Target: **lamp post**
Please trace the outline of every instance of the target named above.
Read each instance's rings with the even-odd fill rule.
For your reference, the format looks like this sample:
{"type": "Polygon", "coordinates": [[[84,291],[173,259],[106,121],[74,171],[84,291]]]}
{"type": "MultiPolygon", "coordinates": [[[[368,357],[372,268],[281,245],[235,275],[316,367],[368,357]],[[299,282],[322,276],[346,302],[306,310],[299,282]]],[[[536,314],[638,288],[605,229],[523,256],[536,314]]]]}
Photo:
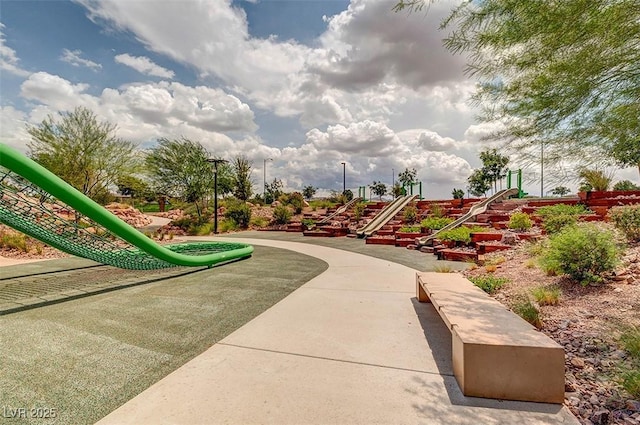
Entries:
{"type": "Polygon", "coordinates": [[[346,192],[346,164],[345,162],[341,162],[341,163],[343,166],[343,194],[347,193],[346,192]]]}
{"type": "Polygon", "coordinates": [[[214,164],[214,234],[218,234],[218,199],[217,184],[217,180],[218,164],[227,162],[229,162],[223,159],[210,158],[206,161],[214,164]]]}
{"type": "Polygon", "coordinates": [[[266,158],[264,159],[263,160],[263,199],[265,202],[266,204],[266,191],[267,187],[266,180],[266,162],[269,161],[273,161],[273,159],[271,158],[266,158]]]}
{"type": "Polygon", "coordinates": [[[540,197],[542,198],[543,197],[544,189],[544,143],[545,142],[541,141],[541,186],[540,190],[541,192],[540,197]]]}

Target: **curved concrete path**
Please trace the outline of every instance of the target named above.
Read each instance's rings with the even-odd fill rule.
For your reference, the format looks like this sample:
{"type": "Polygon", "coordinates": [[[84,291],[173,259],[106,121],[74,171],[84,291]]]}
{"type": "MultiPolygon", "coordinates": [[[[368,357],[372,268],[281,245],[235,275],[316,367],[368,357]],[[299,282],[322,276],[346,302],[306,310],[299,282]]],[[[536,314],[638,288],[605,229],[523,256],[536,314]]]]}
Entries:
{"type": "Polygon", "coordinates": [[[414,296],[415,270],[387,261],[326,247],[290,242],[232,238],[238,241],[293,250],[322,259],[329,264],[328,270],[307,283],[270,309],[101,420],[99,424],[451,424],[578,424],[577,420],[561,405],[501,401],[466,397],[462,395],[452,374],[450,334],[431,305],[417,303],[414,296]]]}

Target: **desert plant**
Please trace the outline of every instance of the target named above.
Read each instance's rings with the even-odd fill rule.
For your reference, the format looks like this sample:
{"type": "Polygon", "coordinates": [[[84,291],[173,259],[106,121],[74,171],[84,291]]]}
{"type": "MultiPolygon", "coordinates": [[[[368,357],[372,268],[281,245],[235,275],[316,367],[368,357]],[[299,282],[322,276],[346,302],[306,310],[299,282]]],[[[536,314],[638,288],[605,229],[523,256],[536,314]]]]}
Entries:
{"type": "Polygon", "coordinates": [[[533,223],[529,215],[523,212],[516,212],[511,215],[507,226],[511,229],[523,231],[531,229],[533,223]]]}
{"type": "Polygon", "coordinates": [[[485,271],[488,273],[494,273],[497,269],[497,265],[493,264],[485,264],[485,271]]]}
{"type": "Polygon", "coordinates": [[[359,221],[362,217],[364,213],[366,207],[366,203],[361,202],[354,204],[353,210],[354,218],[359,221]]]}
{"type": "Polygon", "coordinates": [[[517,314],[526,321],[534,326],[539,329],[541,328],[543,324],[541,319],[539,310],[531,301],[528,297],[523,295],[515,298],[511,306],[512,311],[517,314]]]}
{"type": "Polygon", "coordinates": [[[431,217],[440,218],[444,217],[445,216],[445,212],[444,210],[439,204],[433,203],[434,204],[430,204],[429,208],[431,217]]]}
{"type": "Polygon", "coordinates": [[[601,170],[594,170],[584,169],[579,172],[579,177],[583,179],[583,184],[591,186],[592,190],[599,191],[606,191],[610,186],[612,182],[613,178],[612,173],[606,173],[601,170]]]}
{"type": "Polygon", "coordinates": [[[257,216],[252,216],[250,222],[251,225],[259,228],[263,228],[269,225],[269,219],[265,217],[257,216]]]}
{"type": "Polygon", "coordinates": [[[439,273],[451,273],[452,271],[452,270],[451,266],[447,265],[435,265],[433,271],[439,273]]]}
{"type": "Polygon", "coordinates": [[[280,206],[275,207],[273,213],[273,219],[276,224],[285,224],[289,223],[291,219],[293,214],[289,208],[283,205],[278,205],[280,206]]]}
{"type": "Polygon", "coordinates": [[[637,205],[619,206],[611,208],[608,213],[608,216],[614,224],[616,228],[620,229],[630,241],[640,241],[640,205],[636,204],[637,205]]]}
{"type": "Polygon", "coordinates": [[[625,351],[627,351],[635,360],[640,360],[640,328],[632,327],[625,330],[620,336],[620,340],[625,351]]]}
{"type": "Polygon", "coordinates": [[[465,194],[465,193],[463,189],[454,188],[452,191],[452,195],[453,199],[463,199],[465,194]]]}
{"type": "Polygon", "coordinates": [[[533,288],[531,292],[534,298],[539,305],[557,305],[559,302],[561,291],[557,286],[546,287],[544,286],[538,286],[540,287],[533,288]]]}
{"type": "Polygon", "coordinates": [[[15,249],[24,252],[28,252],[27,243],[27,236],[23,234],[19,233],[9,232],[2,232],[0,235],[0,247],[2,248],[15,249]]]}
{"type": "Polygon", "coordinates": [[[238,224],[232,219],[224,219],[219,222],[219,231],[223,233],[236,230],[238,229],[238,224]]]}
{"type": "Polygon", "coordinates": [[[312,229],[315,225],[316,224],[315,220],[308,218],[303,218],[301,221],[301,222],[306,229],[312,229]]]}
{"type": "Polygon", "coordinates": [[[464,226],[460,226],[449,230],[441,231],[437,236],[438,239],[445,241],[452,241],[461,242],[467,244],[471,242],[471,233],[476,232],[481,232],[487,229],[478,226],[470,227],[464,226]]]}
{"type": "Polygon", "coordinates": [[[543,220],[542,226],[547,233],[552,234],[557,233],[565,227],[577,223],[579,215],[592,212],[582,205],[573,205],[557,204],[550,206],[546,206],[539,208],[536,212],[543,220]]]}
{"type": "Polygon", "coordinates": [[[481,289],[487,293],[490,294],[494,293],[500,287],[509,282],[507,278],[500,277],[496,277],[491,275],[481,275],[469,277],[469,280],[481,289]]]}
{"type": "Polygon", "coordinates": [[[432,230],[437,230],[441,229],[447,225],[454,221],[454,219],[446,217],[437,217],[433,216],[422,220],[420,224],[421,227],[432,230]]]}
{"type": "Polygon", "coordinates": [[[232,219],[239,227],[243,228],[247,228],[250,222],[251,218],[251,210],[247,204],[243,200],[232,198],[226,201],[226,210],[224,214],[225,218],[232,219]]]}
{"type": "Polygon", "coordinates": [[[404,226],[399,229],[399,232],[406,233],[419,233],[420,231],[420,227],[418,226],[404,226]]]}
{"type": "Polygon", "coordinates": [[[404,222],[410,224],[415,223],[417,219],[418,213],[417,207],[413,205],[409,205],[404,208],[403,214],[404,222]]]}
{"type": "Polygon", "coordinates": [[[535,259],[531,258],[529,258],[524,262],[524,266],[527,268],[532,269],[530,268],[535,268],[536,264],[536,263],[535,259]]]}
{"type": "Polygon", "coordinates": [[[613,187],[614,192],[615,191],[635,191],[640,190],[640,186],[639,186],[628,180],[621,180],[623,181],[618,181],[613,187]]]}
{"type": "Polygon", "coordinates": [[[193,235],[199,236],[203,236],[211,234],[213,231],[213,223],[208,222],[210,223],[206,223],[199,225],[195,226],[191,228],[189,233],[193,235]]]}
{"type": "Polygon", "coordinates": [[[640,398],[640,328],[632,327],[624,331],[620,337],[620,341],[625,351],[629,353],[629,361],[631,365],[631,369],[623,370],[621,374],[621,384],[626,391],[633,397],[640,398]]]}
{"type": "Polygon", "coordinates": [[[621,250],[615,241],[615,235],[610,231],[602,229],[590,223],[583,223],[578,225],[567,227],[557,234],[550,238],[549,247],[542,255],[540,260],[543,269],[549,273],[566,274],[584,285],[601,282],[604,273],[612,271],[618,263],[621,254],[621,250]]]}

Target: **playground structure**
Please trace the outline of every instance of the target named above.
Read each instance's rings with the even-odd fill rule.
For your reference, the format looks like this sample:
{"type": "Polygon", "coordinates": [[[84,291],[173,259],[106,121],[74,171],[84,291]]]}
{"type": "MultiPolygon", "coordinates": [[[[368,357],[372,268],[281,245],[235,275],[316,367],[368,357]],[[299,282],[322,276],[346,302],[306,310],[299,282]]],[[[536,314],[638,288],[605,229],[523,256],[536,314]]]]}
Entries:
{"type": "Polygon", "coordinates": [[[416,195],[406,195],[408,196],[399,197],[395,199],[386,206],[375,216],[373,220],[361,228],[357,229],[356,233],[359,238],[367,237],[370,236],[391,220],[406,206],[415,199],[416,195]]]}
{"type": "Polygon", "coordinates": [[[180,266],[210,266],[250,257],[254,247],[245,244],[216,242],[160,245],[126,223],[37,163],[5,145],[0,143],[0,222],[67,253],[121,268],[146,270],[180,266]]]}

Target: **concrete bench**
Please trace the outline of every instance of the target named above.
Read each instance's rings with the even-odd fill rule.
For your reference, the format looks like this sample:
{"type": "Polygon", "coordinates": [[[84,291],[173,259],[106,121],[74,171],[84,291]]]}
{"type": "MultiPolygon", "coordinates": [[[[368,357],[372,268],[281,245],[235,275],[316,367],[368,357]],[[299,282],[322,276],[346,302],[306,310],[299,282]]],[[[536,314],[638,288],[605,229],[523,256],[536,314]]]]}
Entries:
{"type": "Polygon", "coordinates": [[[458,273],[416,273],[416,296],[419,302],[431,302],[452,334],[452,359],[454,375],[464,395],[469,396],[513,400],[555,403],[564,403],[564,349],[550,338],[537,330],[531,325],[489,296],[458,273]]]}

